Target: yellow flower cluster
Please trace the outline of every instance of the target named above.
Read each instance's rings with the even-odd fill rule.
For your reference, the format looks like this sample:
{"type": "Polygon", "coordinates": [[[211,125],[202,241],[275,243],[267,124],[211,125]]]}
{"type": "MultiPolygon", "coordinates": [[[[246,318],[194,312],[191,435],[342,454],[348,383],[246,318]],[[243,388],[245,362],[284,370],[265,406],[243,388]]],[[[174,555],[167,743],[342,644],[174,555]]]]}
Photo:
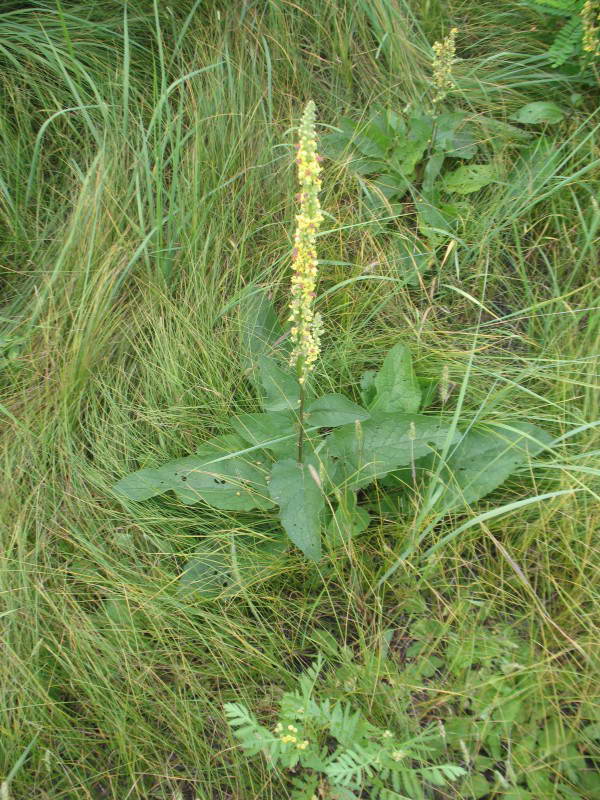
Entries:
{"type": "Polygon", "coordinates": [[[441,42],[437,41],[433,44],[432,48],[434,53],[433,64],[433,81],[436,91],[433,102],[436,103],[444,99],[454,84],[452,77],[452,66],[456,60],[455,56],[456,52],[455,42],[458,29],[453,27],[449,33],[441,42]]]}
{"type": "Polygon", "coordinates": [[[584,51],[595,56],[600,55],[600,3],[596,0],[586,0],[581,11],[581,19],[583,30],[583,35],[582,46],[584,51]]]}
{"type": "Polygon", "coordinates": [[[291,282],[291,299],[290,306],[291,337],[294,348],[289,362],[297,366],[299,380],[302,385],[312,369],[320,351],[320,339],[322,331],[321,315],[314,313],[314,304],[317,275],[316,235],[323,218],[318,197],[321,186],[320,177],[320,158],[317,153],[315,127],[315,104],[311,100],[305,108],[299,129],[299,142],[297,148],[298,177],[300,185],[300,211],[295,218],[297,224],[292,255],[294,272],[291,282]]]}
{"type": "MultiPolygon", "coordinates": [[[[305,750],[309,744],[309,740],[298,741],[297,737],[294,734],[298,733],[298,729],[292,725],[288,725],[287,728],[290,733],[280,735],[281,742],[285,744],[291,743],[295,743],[298,750],[305,750]]],[[[275,727],[275,733],[281,734],[283,730],[283,726],[279,723],[275,727]]]]}

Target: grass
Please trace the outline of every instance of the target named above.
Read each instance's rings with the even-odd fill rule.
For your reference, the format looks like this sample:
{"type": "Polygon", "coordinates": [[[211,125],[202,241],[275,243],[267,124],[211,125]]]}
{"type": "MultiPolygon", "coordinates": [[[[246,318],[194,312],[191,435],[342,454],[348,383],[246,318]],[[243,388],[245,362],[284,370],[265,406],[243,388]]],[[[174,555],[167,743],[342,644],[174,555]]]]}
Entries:
{"type": "MultiPolygon", "coordinates": [[[[533,12],[488,2],[410,3],[391,0],[199,4],[103,3],[38,2],[0,15],[0,161],[0,278],[3,287],[2,456],[2,713],[0,720],[2,798],[274,798],[288,797],[282,778],[245,759],[227,730],[221,704],[239,699],[267,718],[277,698],[327,641],[331,661],[351,671],[344,690],[383,727],[457,718],[470,696],[483,698],[488,682],[514,693],[510,675],[485,677],[463,653],[461,671],[447,661],[434,675],[408,674],[404,643],[420,640],[413,627],[431,618],[440,624],[426,642],[426,652],[477,651],[482,633],[505,625],[518,639],[540,730],[560,733],[534,756],[551,777],[537,797],[594,797],[591,782],[579,787],[569,767],[571,734],[586,772],[598,771],[598,747],[580,740],[580,727],[598,720],[598,454],[600,318],[598,273],[599,177],[597,87],[546,67],[542,32],[531,31],[533,12]],[[324,171],[321,300],[327,335],[317,379],[330,390],[352,387],[398,338],[409,344],[421,375],[434,375],[447,366],[466,419],[530,419],[556,435],[554,451],[468,513],[438,522],[406,559],[399,556],[429,522],[417,497],[399,514],[386,507],[350,549],[315,567],[294,554],[260,564],[234,595],[217,600],[186,599],[177,593],[178,576],[201,536],[232,547],[276,532],[269,515],[229,514],[182,506],[170,497],[124,507],[110,488],[127,471],[189,453],[210,434],[226,431],[230,412],[254,407],[238,358],[239,300],[248,287],[267,286],[284,310],[294,209],[293,130],[304,101],[314,97],[324,131],[344,114],[363,117],[375,103],[401,108],[421,94],[429,78],[430,42],[454,23],[459,25],[457,83],[450,104],[467,110],[479,127],[482,149],[505,167],[506,183],[476,195],[476,210],[452,248],[442,247],[422,286],[407,286],[398,266],[398,240],[414,224],[409,207],[384,236],[363,215],[357,181],[343,168],[330,162],[324,171]],[[562,125],[547,128],[537,157],[515,170],[515,150],[486,120],[504,121],[519,104],[549,97],[566,106],[573,91],[584,97],[562,125]],[[560,490],[560,495],[485,519],[484,512],[560,490]],[[427,558],[424,553],[446,537],[448,542],[427,558]],[[381,680],[396,669],[395,685],[381,680]]],[[[515,751],[526,746],[523,722],[507,737],[515,751]]],[[[498,778],[489,797],[510,796],[498,778]]],[[[511,761],[518,785],[520,758],[511,761]]]]}

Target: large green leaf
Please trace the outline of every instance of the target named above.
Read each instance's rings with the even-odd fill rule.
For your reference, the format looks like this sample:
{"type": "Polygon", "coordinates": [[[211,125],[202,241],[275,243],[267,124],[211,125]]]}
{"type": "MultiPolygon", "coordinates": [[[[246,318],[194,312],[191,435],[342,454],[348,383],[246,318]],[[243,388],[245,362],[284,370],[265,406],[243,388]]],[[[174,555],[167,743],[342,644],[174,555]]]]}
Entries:
{"type": "Polygon", "coordinates": [[[498,174],[493,164],[476,164],[462,166],[444,177],[443,186],[445,191],[465,195],[478,191],[498,179],[498,174]]]}
{"type": "Polygon", "coordinates": [[[477,148],[473,134],[465,127],[461,127],[466,117],[465,112],[447,112],[438,116],[436,120],[434,145],[436,150],[442,151],[447,156],[456,158],[469,159],[477,153],[477,148]]]}
{"type": "Polygon", "coordinates": [[[409,350],[403,343],[397,343],[387,354],[380,369],[374,378],[374,384],[376,391],[375,397],[370,406],[370,410],[389,413],[395,412],[412,413],[419,410],[421,399],[421,390],[412,366],[412,358],[409,350]]]}
{"type": "Polygon", "coordinates": [[[300,404],[300,386],[296,376],[289,368],[283,368],[272,358],[261,356],[258,360],[259,380],[263,390],[262,405],[266,411],[296,410],[300,404]]]}
{"type": "Polygon", "coordinates": [[[563,120],[565,115],[563,111],[558,105],[553,102],[547,101],[540,101],[530,103],[522,107],[508,118],[514,121],[525,124],[555,124],[563,120]]]}
{"type": "Polygon", "coordinates": [[[280,518],[284,529],[293,543],[310,559],[319,560],[321,556],[321,530],[320,515],[324,505],[324,495],[309,465],[299,463],[291,459],[285,459],[274,463],[269,489],[271,497],[280,507],[280,518]]]}
{"type": "Polygon", "coordinates": [[[180,593],[185,596],[192,594],[208,598],[226,594],[230,595],[236,593],[243,587],[269,577],[289,545],[283,530],[271,538],[252,545],[236,545],[235,553],[221,541],[202,540],[198,548],[188,560],[180,577],[180,593]]]}
{"type": "Polygon", "coordinates": [[[113,487],[117,493],[131,500],[142,501],[170,490],[174,491],[181,502],[190,505],[203,502],[220,509],[237,510],[266,509],[272,505],[267,493],[266,478],[268,474],[269,462],[263,453],[257,452],[244,456],[230,456],[230,453],[246,449],[243,439],[231,435],[213,439],[201,446],[196,454],[169,462],[156,469],[142,469],[123,478],[113,487]]]}
{"type": "Polygon", "coordinates": [[[268,355],[273,355],[276,350],[285,349],[285,335],[272,302],[264,290],[259,289],[240,300],[240,335],[242,352],[247,366],[254,365],[261,356],[268,355]]]}
{"type": "Polygon", "coordinates": [[[392,143],[392,137],[380,118],[373,118],[366,126],[359,128],[360,132],[355,135],[354,142],[356,148],[364,155],[372,158],[385,159],[388,150],[392,143]]]}
{"type": "MultiPolygon", "coordinates": [[[[346,488],[355,489],[365,487],[374,480],[382,477],[397,467],[405,466],[443,446],[448,436],[449,426],[435,417],[413,414],[373,413],[370,419],[359,425],[345,426],[334,431],[328,438],[328,452],[337,463],[342,477],[346,482],[346,488]]],[[[460,438],[455,434],[454,441],[460,438]]]]}
{"type": "Polygon", "coordinates": [[[230,587],[235,580],[231,570],[231,558],[229,553],[220,548],[207,546],[196,553],[188,560],[180,577],[180,593],[185,596],[195,593],[208,598],[220,595],[230,587]]]}
{"type": "Polygon", "coordinates": [[[464,203],[449,203],[433,202],[429,198],[415,202],[415,207],[417,211],[417,223],[419,231],[427,238],[431,246],[437,246],[452,233],[461,217],[468,215],[469,207],[464,203]]]}
{"type": "Polygon", "coordinates": [[[433,122],[430,116],[414,114],[408,121],[408,131],[406,137],[399,138],[392,151],[390,157],[390,163],[393,169],[402,175],[408,177],[412,176],[416,166],[423,156],[428,146],[433,130],[433,122]]]}
{"type": "Polygon", "coordinates": [[[465,433],[457,447],[452,451],[440,476],[446,487],[436,506],[443,511],[473,503],[500,486],[515,470],[544,449],[551,440],[549,434],[531,423],[519,422],[510,424],[510,429],[497,427],[472,429],[465,433]]]}
{"type": "Polygon", "coordinates": [[[369,412],[340,394],[327,394],[308,405],[305,420],[305,427],[336,427],[352,423],[358,420],[363,421],[369,418],[369,412]]]}
{"type": "Polygon", "coordinates": [[[290,411],[280,411],[278,412],[256,413],[247,413],[238,415],[231,420],[232,427],[241,438],[251,446],[259,446],[274,453],[276,457],[283,457],[290,454],[294,448],[298,433],[295,415],[290,411]]]}
{"type": "Polygon", "coordinates": [[[335,548],[346,545],[350,540],[367,529],[370,521],[370,516],[366,510],[358,506],[356,492],[343,492],[340,497],[339,502],[327,527],[326,532],[327,543],[330,548],[335,548]]]}
{"type": "Polygon", "coordinates": [[[323,153],[327,158],[337,159],[349,153],[351,149],[350,144],[354,136],[355,128],[355,122],[348,118],[343,118],[338,122],[339,130],[327,134],[321,138],[320,146],[323,153]]]}

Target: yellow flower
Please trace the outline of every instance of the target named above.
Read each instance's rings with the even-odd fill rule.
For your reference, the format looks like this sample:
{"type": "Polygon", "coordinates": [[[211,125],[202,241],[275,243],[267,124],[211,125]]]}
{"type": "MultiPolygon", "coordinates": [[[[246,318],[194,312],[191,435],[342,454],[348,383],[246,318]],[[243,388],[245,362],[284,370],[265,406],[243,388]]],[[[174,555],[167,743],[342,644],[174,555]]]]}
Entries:
{"type": "Polygon", "coordinates": [[[586,0],[581,11],[581,19],[583,30],[582,47],[584,51],[595,56],[600,55],[600,5],[597,0],[586,0]]]}
{"type": "Polygon", "coordinates": [[[300,211],[296,217],[296,229],[292,254],[294,273],[291,280],[291,296],[289,320],[292,324],[290,334],[294,346],[289,363],[297,366],[299,382],[303,384],[319,355],[322,324],[320,315],[314,312],[314,303],[317,275],[317,265],[316,238],[318,229],[323,217],[318,197],[321,184],[319,177],[321,169],[317,152],[315,126],[315,104],[311,101],[306,105],[299,129],[299,139],[297,156],[298,176],[300,184],[300,211]]]}
{"type": "Polygon", "coordinates": [[[285,734],[280,737],[281,742],[285,744],[290,743],[296,743],[298,739],[294,736],[290,734],[285,734]]]}
{"type": "Polygon", "coordinates": [[[444,99],[450,89],[454,86],[454,82],[452,78],[452,66],[456,60],[455,55],[456,51],[455,44],[456,36],[458,32],[458,28],[452,28],[449,33],[441,42],[437,41],[433,44],[432,48],[434,53],[433,64],[433,81],[436,91],[433,102],[436,103],[444,99]]]}

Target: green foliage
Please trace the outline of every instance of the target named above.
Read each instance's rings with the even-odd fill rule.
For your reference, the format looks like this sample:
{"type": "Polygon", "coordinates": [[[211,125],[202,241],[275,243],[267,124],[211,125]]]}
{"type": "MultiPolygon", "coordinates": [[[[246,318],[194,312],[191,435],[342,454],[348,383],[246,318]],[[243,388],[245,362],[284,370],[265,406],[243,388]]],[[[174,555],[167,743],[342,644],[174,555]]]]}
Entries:
{"type": "MultiPolygon", "coordinates": [[[[230,420],[236,434],[216,437],[200,446],[196,454],[153,468],[143,468],[121,479],[114,488],[119,496],[140,502],[172,490],[184,505],[204,504],[229,511],[265,511],[277,504],[280,521],[291,542],[312,560],[318,561],[322,554],[322,533],[329,548],[341,547],[368,527],[369,514],[358,506],[356,492],[405,468],[410,469],[413,485],[418,477],[421,486],[430,474],[441,484],[435,507],[442,513],[468,505],[490,493],[551,441],[549,436],[531,423],[457,429],[440,414],[417,413],[432,402],[435,387],[417,379],[408,347],[399,342],[387,354],[379,370],[368,370],[360,381],[366,409],[340,394],[328,394],[309,400],[301,410],[301,389],[296,378],[273,358],[260,353],[255,378],[263,412],[238,414],[230,420]],[[336,505],[327,520],[328,495],[336,505]],[[449,453],[439,469],[437,463],[443,451],[449,453]],[[302,439],[303,457],[299,458],[302,439]]],[[[209,550],[204,564],[199,553],[183,580],[199,590],[202,574],[207,576],[207,594],[212,595],[219,578],[212,562],[224,559],[209,550]]],[[[262,301],[261,317],[273,321],[275,313],[262,301]]],[[[408,482],[400,480],[388,484],[399,492],[408,482]]],[[[250,343],[251,353],[257,353],[256,344],[250,343]]]]}
{"type": "Polygon", "coordinates": [[[251,458],[235,453],[246,448],[246,443],[236,435],[225,435],[209,440],[200,447],[195,455],[171,461],[156,469],[141,469],[127,476],[115,484],[115,492],[131,500],[142,501],[170,490],[174,491],[178,499],[187,506],[203,502],[216,508],[236,510],[266,509],[272,505],[268,498],[266,485],[267,465],[265,454],[254,451],[251,458]]]}
{"type": "Polygon", "coordinates": [[[315,469],[311,464],[302,463],[289,459],[277,461],[273,466],[269,488],[271,498],[279,505],[281,523],[292,542],[310,559],[319,560],[321,556],[321,530],[320,515],[325,503],[321,485],[315,469]]]}
{"type": "Polygon", "coordinates": [[[462,195],[470,194],[478,191],[498,179],[497,174],[492,164],[475,165],[463,166],[448,174],[444,178],[444,187],[446,191],[462,195]]]}
{"type": "MultiPolygon", "coordinates": [[[[593,58],[597,58],[599,50],[594,53],[587,52],[584,48],[584,25],[582,16],[585,0],[524,0],[524,4],[535,10],[564,20],[559,30],[547,51],[547,56],[551,64],[555,68],[562,66],[571,60],[580,62],[581,66],[587,65],[593,58]]],[[[597,25],[599,11],[595,9],[597,25]]]]}
{"type": "Polygon", "coordinates": [[[565,115],[561,108],[555,103],[547,101],[537,101],[525,105],[510,116],[510,120],[525,124],[555,124],[563,120],[565,115]]]}
{"type": "Polygon", "coordinates": [[[225,712],[230,725],[243,750],[251,757],[262,752],[270,769],[285,770],[292,800],[310,800],[318,786],[318,796],[324,800],[336,798],[350,800],[367,791],[369,797],[384,800],[395,798],[426,798],[434,787],[447,787],[467,774],[463,766],[450,763],[427,764],[431,741],[440,737],[433,725],[410,737],[400,736],[371,724],[363,714],[349,703],[324,697],[317,690],[318,673],[324,665],[321,658],[299,678],[299,689],[283,693],[275,724],[272,729],[260,724],[254,715],[243,705],[236,703],[225,703],[225,712]]]}
{"type": "Polygon", "coordinates": [[[398,343],[390,351],[385,358],[379,372],[374,374],[373,381],[374,397],[368,405],[371,412],[397,413],[416,413],[421,406],[421,389],[412,366],[412,360],[410,352],[404,344],[398,343]]]}
{"type": "Polygon", "coordinates": [[[345,118],[340,121],[338,131],[323,138],[324,151],[331,159],[345,159],[349,167],[357,176],[370,178],[368,182],[363,184],[367,206],[373,214],[385,216],[400,210],[399,203],[407,193],[412,194],[417,209],[418,227],[432,245],[439,244],[441,233],[455,229],[465,209],[444,199],[444,195],[465,194],[479,190],[498,179],[496,168],[491,164],[481,164],[460,168],[455,172],[445,168],[455,159],[469,161],[478,154],[475,132],[464,111],[443,111],[439,113],[423,109],[416,109],[403,115],[390,111],[381,111],[366,123],[361,123],[345,118]]]}

